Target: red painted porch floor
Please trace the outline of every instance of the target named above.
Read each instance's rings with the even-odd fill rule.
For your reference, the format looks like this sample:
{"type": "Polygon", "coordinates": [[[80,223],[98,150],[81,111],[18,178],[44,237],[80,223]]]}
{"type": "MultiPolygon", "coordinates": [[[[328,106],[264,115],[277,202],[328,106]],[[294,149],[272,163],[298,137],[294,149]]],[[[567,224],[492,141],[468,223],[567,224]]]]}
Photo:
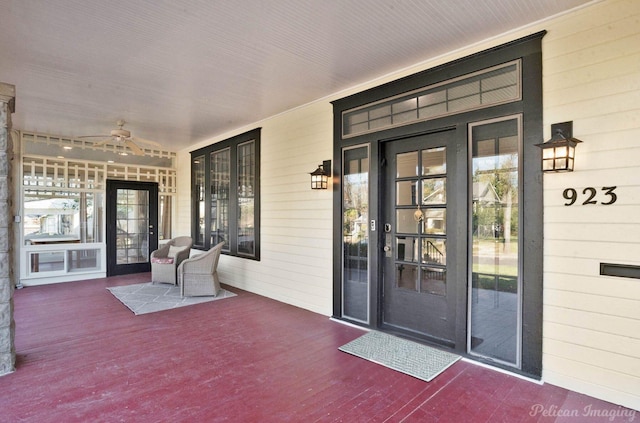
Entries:
{"type": "Polygon", "coordinates": [[[0,422],[354,422],[622,422],[640,418],[630,410],[547,384],[540,385],[459,360],[430,384],[339,351],[338,347],[364,334],[362,330],[335,322],[323,316],[236,289],[237,297],[136,317],[104,288],[148,281],[149,273],[121,277],[26,288],[15,292],[17,371],[0,378],[0,422]]]}

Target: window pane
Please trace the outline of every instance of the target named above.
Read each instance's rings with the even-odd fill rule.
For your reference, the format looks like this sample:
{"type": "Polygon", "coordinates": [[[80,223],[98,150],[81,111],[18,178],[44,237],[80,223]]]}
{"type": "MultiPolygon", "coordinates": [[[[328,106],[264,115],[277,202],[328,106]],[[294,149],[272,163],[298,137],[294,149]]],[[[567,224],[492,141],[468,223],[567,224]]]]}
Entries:
{"type": "Polygon", "coordinates": [[[410,177],[418,176],[417,172],[418,170],[418,151],[414,152],[404,153],[397,155],[397,178],[410,177]]]}
{"type": "Polygon", "coordinates": [[[396,242],[396,260],[399,261],[414,262],[418,262],[419,251],[418,248],[418,238],[414,237],[397,237],[396,242]]]}
{"type": "Polygon", "coordinates": [[[102,194],[93,193],[40,190],[25,189],[24,194],[24,208],[25,216],[23,222],[24,239],[26,244],[48,244],[60,242],[102,242],[102,218],[104,214],[102,210],[102,194]]]}
{"type": "Polygon", "coordinates": [[[343,316],[364,322],[368,322],[369,306],[368,308],[369,290],[368,253],[368,204],[369,176],[369,160],[367,147],[360,147],[344,151],[342,206],[343,214],[342,220],[343,240],[343,316]]]}
{"type": "Polygon", "coordinates": [[[429,175],[446,174],[446,147],[439,147],[441,148],[428,149],[422,151],[422,175],[429,175]]]}
{"type": "Polygon", "coordinates": [[[229,201],[230,179],[230,149],[225,149],[211,154],[210,173],[211,206],[210,223],[210,246],[214,246],[221,242],[227,242],[222,250],[229,251],[229,201]]]}
{"type": "Polygon", "coordinates": [[[80,212],[80,232],[81,242],[102,242],[103,238],[103,224],[102,219],[104,215],[103,206],[103,193],[81,193],[80,212]],[[84,221],[86,224],[82,225],[84,221]],[[85,206],[83,209],[83,203],[85,206]]]}
{"type": "Polygon", "coordinates": [[[416,191],[415,187],[416,183],[415,181],[404,181],[396,183],[396,205],[417,205],[416,196],[416,191]]]}
{"type": "Polygon", "coordinates": [[[472,181],[471,204],[472,212],[471,242],[472,246],[471,315],[471,337],[470,352],[498,360],[518,366],[519,332],[518,326],[520,311],[519,272],[520,255],[518,245],[520,229],[519,218],[519,144],[520,140],[519,119],[515,118],[499,122],[477,125],[472,128],[472,181]]]}
{"type": "Polygon", "coordinates": [[[419,234],[420,223],[415,217],[416,209],[396,209],[396,232],[406,234],[419,234]]]}
{"type": "Polygon", "coordinates": [[[396,266],[396,279],[397,287],[414,291],[418,292],[418,287],[416,286],[418,266],[413,265],[409,265],[397,263],[396,266]]]}
{"type": "Polygon", "coordinates": [[[453,86],[448,89],[448,97],[449,101],[457,99],[465,98],[479,94],[480,90],[480,81],[472,81],[457,85],[458,86],[453,86]]]}
{"type": "Polygon", "coordinates": [[[423,230],[423,234],[436,235],[445,235],[446,227],[446,209],[424,209],[423,230]]]}
{"type": "Polygon", "coordinates": [[[441,268],[435,268],[425,267],[421,268],[420,289],[423,292],[439,296],[446,296],[446,270],[441,268]]]}
{"type": "Polygon", "coordinates": [[[422,204],[425,205],[446,204],[446,178],[432,178],[428,179],[422,179],[422,204]]]}
{"type": "Polygon", "coordinates": [[[204,241],[205,225],[204,221],[205,217],[205,169],[204,156],[198,156],[193,159],[192,163],[192,167],[194,182],[194,210],[195,228],[194,245],[201,246],[205,245],[204,241]]]}
{"type": "Polygon", "coordinates": [[[439,238],[422,238],[422,263],[428,264],[446,265],[446,240],[439,238]]]}
{"type": "Polygon", "coordinates": [[[64,271],[64,251],[57,251],[53,252],[30,253],[30,272],[32,273],[64,271]]]}
{"type": "Polygon", "coordinates": [[[69,272],[93,270],[100,270],[100,249],[84,249],[82,250],[71,250],[67,251],[68,270],[69,272]]]}
{"type": "Polygon", "coordinates": [[[259,260],[260,256],[259,242],[260,238],[259,226],[260,220],[260,129],[256,129],[214,144],[192,153],[192,236],[194,240],[194,247],[201,249],[209,249],[224,241],[223,250],[226,254],[259,260]]]}
{"type": "Polygon", "coordinates": [[[418,107],[417,106],[416,98],[410,98],[410,99],[397,102],[392,105],[392,110],[393,114],[397,114],[403,112],[405,112],[410,110],[414,110],[418,107]]]}
{"type": "Polygon", "coordinates": [[[26,191],[24,206],[26,217],[24,223],[25,239],[28,243],[42,243],[46,240],[51,242],[76,240],[80,239],[79,227],[73,223],[79,221],[79,206],[80,198],[78,194],[74,193],[26,191]]]}
{"type": "Polygon", "coordinates": [[[163,240],[172,238],[171,231],[172,207],[172,197],[167,195],[161,195],[159,198],[159,239],[163,240]]]}
{"type": "Polygon", "coordinates": [[[254,207],[255,177],[255,143],[251,141],[238,146],[238,248],[238,252],[243,254],[252,255],[255,253],[255,239],[254,230],[255,222],[254,207]]]}

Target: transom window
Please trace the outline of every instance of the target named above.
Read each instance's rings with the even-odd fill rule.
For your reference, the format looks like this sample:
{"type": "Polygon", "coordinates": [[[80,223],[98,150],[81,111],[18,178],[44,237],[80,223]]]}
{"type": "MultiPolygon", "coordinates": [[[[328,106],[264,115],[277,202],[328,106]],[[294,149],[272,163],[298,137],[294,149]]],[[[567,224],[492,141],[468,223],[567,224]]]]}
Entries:
{"type": "Polygon", "coordinates": [[[192,152],[192,237],[194,241],[194,247],[207,250],[221,242],[225,243],[222,251],[227,254],[259,260],[259,204],[259,172],[260,128],[254,130],[192,152]]]}
{"type": "Polygon", "coordinates": [[[521,95],[520,59],[457,78],[446,81],[346,111],[343,114],[342,124],[343,138],[345,138],[399,126],[432,119],[519,100],[521,95]]]}

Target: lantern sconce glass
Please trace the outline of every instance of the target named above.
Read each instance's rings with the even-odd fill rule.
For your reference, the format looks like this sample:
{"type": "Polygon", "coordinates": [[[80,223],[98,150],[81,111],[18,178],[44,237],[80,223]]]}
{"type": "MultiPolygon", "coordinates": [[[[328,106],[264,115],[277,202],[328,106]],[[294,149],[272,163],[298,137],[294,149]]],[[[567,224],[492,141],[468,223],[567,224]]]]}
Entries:
{"type": "Polygon", "coordinates": [[[535,145],[542,149],[542,171],[549,172],[573,171],[575,158],[575,146],[583,141],[572,137],[572,121],[568,122],[558,123],[551,125],[551,131],[552,135],[551,139],[543,143],[535,145]]]}
{"type": "Polygon", "coordinates": [[[331,173],[331,160],[326,160],[321,163],[316,170],[310,173],[311,177],[311,189],[318,190],[324,190],[328,188],[328,180],[331,173]]]}

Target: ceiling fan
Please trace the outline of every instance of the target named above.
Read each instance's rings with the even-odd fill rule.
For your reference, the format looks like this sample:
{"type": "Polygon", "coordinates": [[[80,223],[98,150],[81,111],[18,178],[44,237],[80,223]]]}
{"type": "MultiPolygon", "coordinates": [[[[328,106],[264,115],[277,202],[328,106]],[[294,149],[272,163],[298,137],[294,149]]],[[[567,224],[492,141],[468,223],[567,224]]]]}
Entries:
{"type": "Polygon", "coordinates": [[[122,145],[129,149],[136,155],[145,155],[144,149],[135,143],[144,143],[160,147],[159,143],[132,136],[130,131],[123,128],[126,122],[123,120],[118,120],[116,124],[119,128],[111,130],[109,135],[104,135],[82,136],[77,138],[102,138],[104,139],[94,143],[94,146],[99,146],[108,143],[112,143],[122,145]]]}

